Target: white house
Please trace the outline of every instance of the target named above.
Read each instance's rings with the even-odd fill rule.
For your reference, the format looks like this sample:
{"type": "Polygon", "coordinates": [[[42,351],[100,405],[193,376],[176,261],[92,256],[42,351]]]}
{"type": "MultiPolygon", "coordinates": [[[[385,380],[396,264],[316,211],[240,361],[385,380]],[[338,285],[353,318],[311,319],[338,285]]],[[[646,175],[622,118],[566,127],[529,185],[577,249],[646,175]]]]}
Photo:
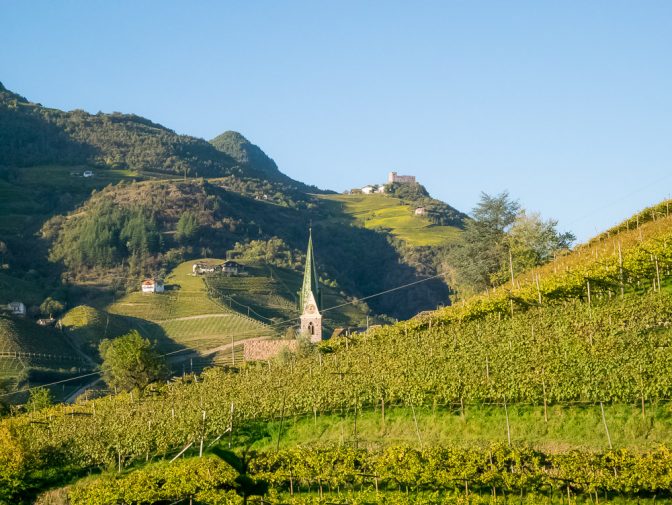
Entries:
{"type": "Polygon", "coordinates": [[[425,216],[427,212],[425,207],[417,207],[414,212],[416,216],[425,216]]]}
{"type": "Polygon", "coordinates": [[[164,292],[164,285],[161,280],[149,279],[145,279],[142,283],[142,293],[160,293],[164,292]]]}
{"type": "Polygon", "coordinates": [[[24,303],[20,302],[11,302],[7,305],[7,309],[14,315],[22,317],[26,315],[26,307],[24,303]]]}
{"type": "Polygon", "coordinates": [[[364,194],[372,194],[377,191],[376,190],[377,188],[376,187],[371,185],[368,185],[361,188],[361,192],[364,194]]]}
{"type": "Polygon", "coordinates": [[[214,273],[216,270],[216,266],[214,265],[199,262],[192,265],[192,272],[195,274],[214,273]]]}

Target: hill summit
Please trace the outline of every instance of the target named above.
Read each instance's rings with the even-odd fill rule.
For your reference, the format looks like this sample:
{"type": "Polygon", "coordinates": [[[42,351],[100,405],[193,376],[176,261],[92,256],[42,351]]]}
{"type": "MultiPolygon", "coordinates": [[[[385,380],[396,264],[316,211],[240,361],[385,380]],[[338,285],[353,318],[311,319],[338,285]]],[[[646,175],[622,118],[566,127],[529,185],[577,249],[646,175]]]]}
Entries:
{"type": "Polygon", "coordinates": [[[210,142],[215,148],[231,157],[241,165],[253,166],[257,170],[265,172],[269,175],[279,175],[280,171],[275,161],[268,156],[261,148],[251,142],[239,132],[233,131],[227,131],[212,139],[210,142]]]}

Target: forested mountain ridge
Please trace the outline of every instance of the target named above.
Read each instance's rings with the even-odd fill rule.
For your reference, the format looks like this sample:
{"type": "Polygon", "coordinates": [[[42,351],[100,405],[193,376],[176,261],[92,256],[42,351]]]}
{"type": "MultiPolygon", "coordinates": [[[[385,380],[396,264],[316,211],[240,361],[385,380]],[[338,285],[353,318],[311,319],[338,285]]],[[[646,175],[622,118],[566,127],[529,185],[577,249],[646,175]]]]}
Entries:
{"type": "Polygon", "coordinates": [[[317,188],[296,181],[281,173],[273,161],[241,135],[235,132],[226,132],[216,145],[195,137],[177,134],[172,130],[140,116],[116,112],[91,114],[81,110],[67,112],[30,102],[25,98],[8,90],[0,82],[0,166],[28,166],[50,164],[93,165],[103,168],[128,169],[138,172],[146,172],[187,177],[220,177],[224,176],[249,177],[289,184],[303,191],[320,192],[317,188]]]}

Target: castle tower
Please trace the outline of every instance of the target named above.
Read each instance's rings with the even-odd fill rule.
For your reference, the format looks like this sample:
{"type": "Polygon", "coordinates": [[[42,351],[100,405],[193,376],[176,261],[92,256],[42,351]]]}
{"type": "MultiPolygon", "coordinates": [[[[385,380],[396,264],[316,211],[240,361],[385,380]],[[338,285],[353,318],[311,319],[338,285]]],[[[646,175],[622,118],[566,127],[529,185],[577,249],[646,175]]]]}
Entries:
{"type": "Polygon", "coordinates": [[[322,317],[320,313],[321,305],[321,291],[319,286],[317,270],[313,252],[312,233],[312,228],[309,237],[303,283],[300,294],[301,326],[300,333],[309,337],[312,343],[316,343],[322,341],[322,317]]]}

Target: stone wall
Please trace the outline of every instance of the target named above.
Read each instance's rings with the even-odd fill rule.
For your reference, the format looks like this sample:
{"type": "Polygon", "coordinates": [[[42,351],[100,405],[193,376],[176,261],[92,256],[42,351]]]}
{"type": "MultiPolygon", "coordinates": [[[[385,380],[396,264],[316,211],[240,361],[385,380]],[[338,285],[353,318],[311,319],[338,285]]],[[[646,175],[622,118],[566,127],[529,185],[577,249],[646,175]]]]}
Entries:
{"type": "Polygon", "coordinates": [[[255,340],[248,342],[244,342],[244,361],[261,361],[270,359],[278,355],[284,347],[295,353],[298,349],[298,340],[255,340]]]}

